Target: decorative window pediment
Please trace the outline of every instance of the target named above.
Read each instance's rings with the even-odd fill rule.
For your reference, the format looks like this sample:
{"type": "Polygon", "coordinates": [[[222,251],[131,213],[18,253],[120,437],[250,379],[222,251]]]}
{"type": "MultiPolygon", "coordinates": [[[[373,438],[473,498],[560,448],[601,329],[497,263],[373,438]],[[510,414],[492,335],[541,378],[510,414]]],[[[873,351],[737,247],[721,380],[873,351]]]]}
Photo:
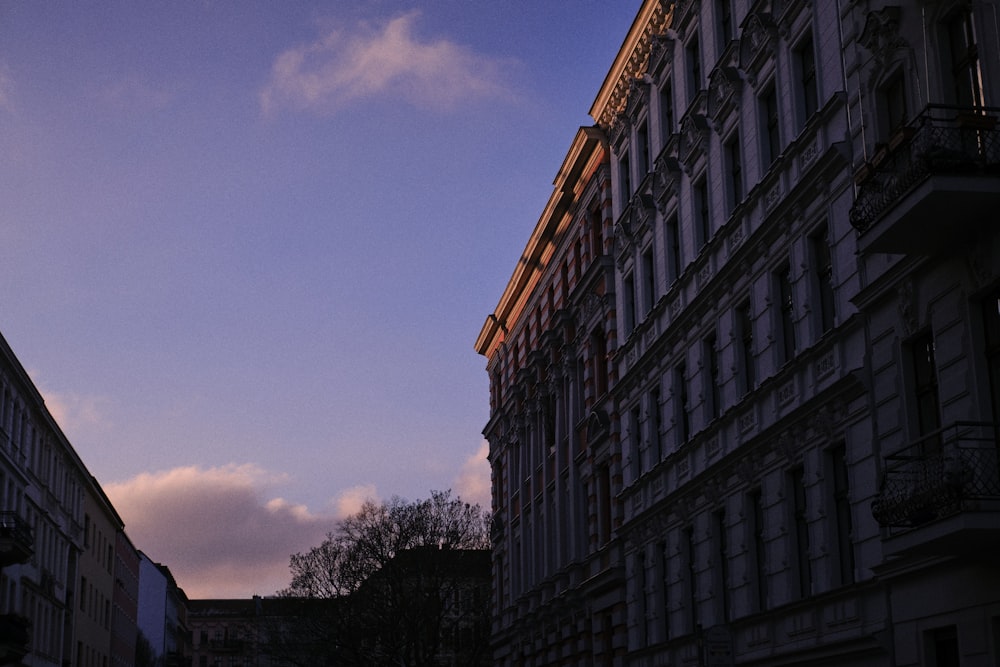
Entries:
{"type": "Polygon", "coordinates": [[[749,15],[744,22],[740,39],[739,66],[749,83],[755,87],[765,64],[775,56],[778,31],[777,26],[771,14],[764,12],[754,12],[749,15]]]}
{"type": "Polygon", "coordinates": [[[679,158],[687,173],[690,173],[691,168],[697,157],[704,154],[708,135],[707,106],[708,92],[702,89],[697,95],[680,123],[680,145],[679,158]]]}
{"type": "Polygon", "coordinates": [[[628,206],[619,219],[615,226],[614,230],[616,257],[619,268],[623,267],[628,258],[631,248],[636,242],[641,241],[645,233],[649,230],[655,211],[655,203],[651,194],[637,193],[633,197],[628,206]]]}
{"type": "Polygon", "coordinates": [[[641,79],[633,79],[630,83],[628,96],[624,112],[624,114],[630,122],[634,123],[637,119],[643,108],[648,106],[650,85],[641,79]]]}
{"type": "Polygon", "coordinates": [[[630,120],[627,115],[623,113],[619,113],[614,116],[610,125],[608,132],[610,142],[612,146],[620,147],[623,141],[628,135],[631,125],[630,120]]]}
{"type": "Polygon", "coordinates": [[[878,68],[884,67],[886,63],[892,59],[892,55],[897,49],[907,46],[906,42],[899,34],[899,24],[901,11],[898,6],[888,6],[880,10],[869,12],[863,29],[858,41],[866,49],[872,54],[878,68]]]}
{"type": "Polygon", "coordinates": [[[743,84],[743,77],[738,67],[739,49],[739,42],[732,42],[724,53],[718,64],[709,75],[708,104],[709,115],[717,132],[725,125],[724,120],[731,113],[739,109],[740,91],[743,84]]]}
{"type": "Polygon", "coordinates": [[[700,3],[699,0],[676,0],[674,4],[673,26],[681,36],[685,35],[690,26],[697,14],[697,9],[700,3]]]}
{"type": "Polygon", "coordinates": [[[651,183],[652,195],[657,207],[661,214],[665,213],[667,205],[671,198],[678,195],[681,178],[682,166],[677,156],[677,150],[679,146],[679,135],[673,135],[671,142],[661,156],[655,161],[653,178],[651,183]]]}
{"type": "Polygon", "coordinates": [[[664,69],[671,65],[673,61],[674,47],[676,39],[676,34],[673,30],[669,30],[662,34],[652,36],[650,47],[650,54],[648,64],[648,72],[659,80],[664,69]]]}

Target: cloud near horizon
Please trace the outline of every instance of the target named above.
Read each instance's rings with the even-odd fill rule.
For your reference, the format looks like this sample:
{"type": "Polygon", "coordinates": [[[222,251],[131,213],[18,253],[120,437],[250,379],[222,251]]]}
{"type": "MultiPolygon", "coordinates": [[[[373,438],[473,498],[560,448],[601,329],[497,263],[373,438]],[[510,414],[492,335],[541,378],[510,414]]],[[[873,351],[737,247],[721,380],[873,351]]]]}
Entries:
{"type": "Polygon", "coordinates": [[[264,492],[287,479],[251,464],[231,465],[214,468],[190,466],[152,473],[143,473],[123,482],[105,485],[105,490],[124,520],[127,532],[135,545],[152,559],[167,566],[189,598],[248,597],[253,594],[269,595],[287,586],[289,579],[289,556],[320,544],[335,523],[336,517],[312,514],[305,506],[290,503],[280,498],[265,499],[264,492]]]}
{"type": "Polygon", "coordinates": [[[269,79],[259,94],[260,107],[267,116],[282,108],[324,113],[331,113],[352,102],[388,94],[421,108],[443,111],[454,109],[462,100],[495,99],[513,99],[515,95],[507,82],[504,69],[513,63],[475,53],[469,48],[446,39],[423,41],[413,31],[420,12],[413,11],[396,16],[379,27],[359,23],[350,30],[333,29],[312,43],[289,49],[278,55],[273,63],[269,79]]]}
{"type": "MultiPolygon", "coordinates": [[[[317,513],[279,497],[269,497],[269,492],[289,481],[287,475],[271,472],[250,463],[208,468],[195,465],[139,474],[127,480],[104,485],[105,491],[122,518],[132,543],[152,560],[166,565],[189,598],[247,598],[254,594],[270,595],[286,587],[290,581],[289,557],[319,545],[340,519],[357,512],[366,500],[382,501],[375,484],[360,484],[340,491],[325,510],[317,513]]],[[[479,450],[465,461],[454,481],[454,490],[465,501],[489,507],[490,485],[487,443],[483,442],[479,450]]]]}
{"type": "Polygon", "coordinates": [[[487,510],[491,508],[491,472],[488,459],[489,449],[489,443],[484,440],[477,451],[465,460],[454,482],[454,490],[464,501],[479,505],[487,510]]]}

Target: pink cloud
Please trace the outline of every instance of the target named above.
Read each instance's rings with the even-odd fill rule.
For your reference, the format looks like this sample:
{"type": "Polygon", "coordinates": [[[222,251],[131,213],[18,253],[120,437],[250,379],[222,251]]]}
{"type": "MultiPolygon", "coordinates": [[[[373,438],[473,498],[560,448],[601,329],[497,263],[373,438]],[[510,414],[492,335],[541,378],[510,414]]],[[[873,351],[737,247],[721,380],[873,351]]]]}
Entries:
{"type": "Polygon", "coordinates": [[[271,594],[287,585],[289,556],[319,544],[334,525],[334,517],[311,514],[305,506],[290,503],[280,498],[265,499],[265,491],[286,479],[253,465],[248,464],[209,468],[192,466],[139,475],[127,481],[105,485],[105,490],[125,522],[127,532],[134,543],[155,561],[166,564],[189,598],[248,597],[254,594],[271,594]]]}
{"type": "Polygon", "coordinates": [[[419,13],[414,11],[397,16],[378,28],[359,24],[349,31],[332,30],[313,43],[290,49],[280,54],[274,61],[268,82],[260,92],[260,104],[266,115],[282,107],[325,113],[333,111],[352,101],[388,94],[422,108],[449,110],[466,100],[491,99],[511,99],[515,96],[505,80],[505,62],[475,53],[465,46],[443,39],[422,41],[415,33],[414,29],[419,13]]]}
{"type": "Polygon", "coordinates": [[[491,506],[491,472],[488,460],[489,448],[488,442],[483,441],[477,451],[464,462],[454,482],[454,490],[464,501],[480,505],[484,509],[489,510],[491,506]]]}

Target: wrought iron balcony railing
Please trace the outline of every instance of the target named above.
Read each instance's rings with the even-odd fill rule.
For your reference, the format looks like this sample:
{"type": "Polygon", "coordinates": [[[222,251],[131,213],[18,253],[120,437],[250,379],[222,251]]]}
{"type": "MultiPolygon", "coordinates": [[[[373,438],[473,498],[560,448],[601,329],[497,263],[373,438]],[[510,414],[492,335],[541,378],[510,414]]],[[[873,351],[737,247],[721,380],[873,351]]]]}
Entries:
{"type": "Polygon", "coordinates": [[[861,232],[865,232],[884,213],[927,177],[938,174],[992,174],[1000,176],[1000,109],[991,107],[959,107],[929,104],[915,120],[895,132],[888,143],[880,146],[870,161],[863,166],[856,177],[859,187],[856,200],[850,212],[851,224],[861,232]]]}
{"type": "Polygon", "coordinates": [[[23,543],[33,544],[33,532],[28,522],[13,511],[0,511],[0,537],[16,540],[23,543]]]}
{"type": "Polygon", "coordinates": [[[26,520],[13,511],[0,511],[0,567],[18,563],[25,563],[34,554],[34,538],[32,529],[26,520]]]}
{"type": "Polygon", "coordinates": [[[956,422],[913,443],[902,450],[886,457],[882,483],[878,495],[872,504],[872,514],[881,526],[892,528],[911,528],[961,512],[988,508],[988,502],[1000,510],[1000,455],[999,425],[991,423],[956,422]]]}

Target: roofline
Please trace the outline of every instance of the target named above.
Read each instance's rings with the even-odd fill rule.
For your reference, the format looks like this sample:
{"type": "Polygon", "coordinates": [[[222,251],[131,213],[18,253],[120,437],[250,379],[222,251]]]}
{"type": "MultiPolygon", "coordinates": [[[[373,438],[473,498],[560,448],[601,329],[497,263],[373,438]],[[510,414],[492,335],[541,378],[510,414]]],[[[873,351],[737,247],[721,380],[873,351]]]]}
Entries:
{"type": "Polygon", "coordinates": [[[672,21],[673,0],[645,0],[636,16],[622,45],[588,113],[599,124],[605,124],[609,117],[609,112],[616,115],[624,101],[623,82],[644,72],[648,59],[649,43],[652,29],[659,32],[669,26],[672,21]]]}
{"type": "Polygon", "coordinates": [[[599,143],[606,143],[606,138],[602,130],[595,126],[585,126],[579,128],[553,182],[554,188],[518,262],[517,266],[493,312],[488,315],[475,344],[476,353],[487,356],[494,347],[499,336],[501,343],[511,323],[510,315],[532,277],[543,269],[542,258],[555,234],[559,222],[574,200],[574,186],[581,176],[589,155],[599,143]]]}

